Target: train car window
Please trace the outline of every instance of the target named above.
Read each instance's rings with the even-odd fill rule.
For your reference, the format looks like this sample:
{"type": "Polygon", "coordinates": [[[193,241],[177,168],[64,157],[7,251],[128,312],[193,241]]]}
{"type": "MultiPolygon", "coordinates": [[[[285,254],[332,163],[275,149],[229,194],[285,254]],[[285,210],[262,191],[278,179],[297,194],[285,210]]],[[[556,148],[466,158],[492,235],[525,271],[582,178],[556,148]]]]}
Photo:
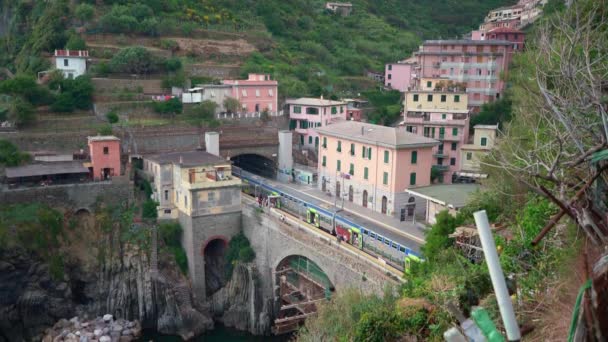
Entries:
{"type": "Polygon", "coordinates": [[[388,240],[383,241],[385,242],[385,244],[390,246],[390,241],[388,240]]]}
{"type": "Polygon", "coordinates": [[[382,236],[378,235],[377,238],[378,241],[383,241],[384,239],[382,236]]]}
{"type": "Polygon", "coordinates": [[[375,238],[376,237],[375,233],[371,232],[370,235],[371,238],[375,238]]]}
{"type": "Polygon", "coordinates": [[[406,252],[406,251],[405,247],[401,246],[400,246],[399,250],[404,253],[406,252]]]}
{"type": "Polygon", "coordinates": [[[396,250],[399,250],[397,245],[393,243],[392,247],[396,250]]]}

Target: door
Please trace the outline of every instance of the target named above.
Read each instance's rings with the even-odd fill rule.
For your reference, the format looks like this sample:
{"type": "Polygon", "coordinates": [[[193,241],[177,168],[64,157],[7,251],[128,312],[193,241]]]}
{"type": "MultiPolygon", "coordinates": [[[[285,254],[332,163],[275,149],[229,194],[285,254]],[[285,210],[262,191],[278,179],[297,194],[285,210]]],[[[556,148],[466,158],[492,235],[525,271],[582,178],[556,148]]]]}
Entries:
{"type": "Polygon", "coordinates": [[[319,137],[315,137],[315,142],[314,140],[315,148],[316,149],[318,150],[319,144],[319,137]]]}
{"type": "Polygon", "coordinates": [[[340,197],[341,193],[340,192],[340,183],[338,180],[336,183],[336,190],[335,188],[336,197],[340,197]]]}
{"type": "Polygon", "coordinates": [[[415,205],[415,199],[414,197],[410,197],[408,200],[407,214],[408,216],[412,216],[414,215],[415,205]]]}
{"type": "Polygon", "coordinates": [[[351,185],[349,186],[349,190],[348,197],[350,202],[353,202],[354,193],[353,186],[351,185]]]}
{"type": "Polygon", "coordinates": [[[362,203],[363,207],[367,208],[368,197],[368,193],[367,190],[364,190],[363,193],[363,198],[362,203]]]}
{"type": "Polygon", "coordinates": [[[256,104],[255,107],[255,111],[256,113],[260,111],[260,109],[259,104],[256,104]]]}
{"type": "Polygon", "coordinates": [[[387,197],[385,196],[382,197],[382,201],[381,210],[382,214],[386,214],[387,212],[387,197]]]}
{"type": "Polygon", "coordinates": [[[400,220],[401,222],[405,221],[406,217],[406,208],[401,208],[400,215],[400,220]]]}

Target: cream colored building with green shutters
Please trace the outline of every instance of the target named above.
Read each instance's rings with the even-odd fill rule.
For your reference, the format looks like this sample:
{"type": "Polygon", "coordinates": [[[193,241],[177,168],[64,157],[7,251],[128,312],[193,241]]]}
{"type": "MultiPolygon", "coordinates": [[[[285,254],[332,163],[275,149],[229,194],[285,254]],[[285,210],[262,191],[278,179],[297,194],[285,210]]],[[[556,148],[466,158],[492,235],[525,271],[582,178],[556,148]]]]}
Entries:
{"type": "Polygon", "coordinates": [[[315,129],[321,141],[319,152],[319,189],[332,195],[384,214],[397,217],[408,216],[407,210],[410,197],[406,194],[405,189],[429,185],[433,158],[433,148],[439,144],[437,140],[410,133],[403,128],[388,127],[353,121],[344,121],[315,129]]]}

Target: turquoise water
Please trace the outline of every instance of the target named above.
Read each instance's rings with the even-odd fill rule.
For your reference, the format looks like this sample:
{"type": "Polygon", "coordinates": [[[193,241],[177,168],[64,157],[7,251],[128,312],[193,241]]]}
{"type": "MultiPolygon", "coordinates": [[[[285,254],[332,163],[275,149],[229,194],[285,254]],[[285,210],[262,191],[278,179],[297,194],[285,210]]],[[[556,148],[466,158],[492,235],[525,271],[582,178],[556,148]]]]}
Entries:
{"type": "MultiPolygon", "coordinates": [[[[292,336],[288,334],[279,336],[255,336],[248,333],[235,330],[220,325],[216,325],[215,329],[191,340],[195,342],[273,342],[288,342],[292,336]]],[[[153,331],[144,331],[142,336],[139,341],[144,342],[152,341],[157,342],[182,342],[181,338],[177,336],[171,336],[161,335],[153,331]]]]}

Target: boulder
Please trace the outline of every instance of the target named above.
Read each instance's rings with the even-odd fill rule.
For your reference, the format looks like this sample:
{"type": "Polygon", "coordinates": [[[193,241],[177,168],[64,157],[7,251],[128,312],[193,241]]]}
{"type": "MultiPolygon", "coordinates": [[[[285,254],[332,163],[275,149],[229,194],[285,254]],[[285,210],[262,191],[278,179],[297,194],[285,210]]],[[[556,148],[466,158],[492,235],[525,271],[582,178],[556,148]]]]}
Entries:
{"type": "Polygon", "coordinates": [[[103,317],[103,321],[106,323],[108,323],[112,321],[113,320],[113,316],[110,314],[105,314],[103,317]]]}
{"type": "Polygon", "coordinates": [[[104,335],[99,338],[99,342],[112,342],[112,340],[110,336],[104,335]]]}
{"type": "Polygon", "coordinates": [[[93,331],[95,337],[100,337],[102,334],[103,333],[101,329],[95,329],[94,332],[93,331]]]}

